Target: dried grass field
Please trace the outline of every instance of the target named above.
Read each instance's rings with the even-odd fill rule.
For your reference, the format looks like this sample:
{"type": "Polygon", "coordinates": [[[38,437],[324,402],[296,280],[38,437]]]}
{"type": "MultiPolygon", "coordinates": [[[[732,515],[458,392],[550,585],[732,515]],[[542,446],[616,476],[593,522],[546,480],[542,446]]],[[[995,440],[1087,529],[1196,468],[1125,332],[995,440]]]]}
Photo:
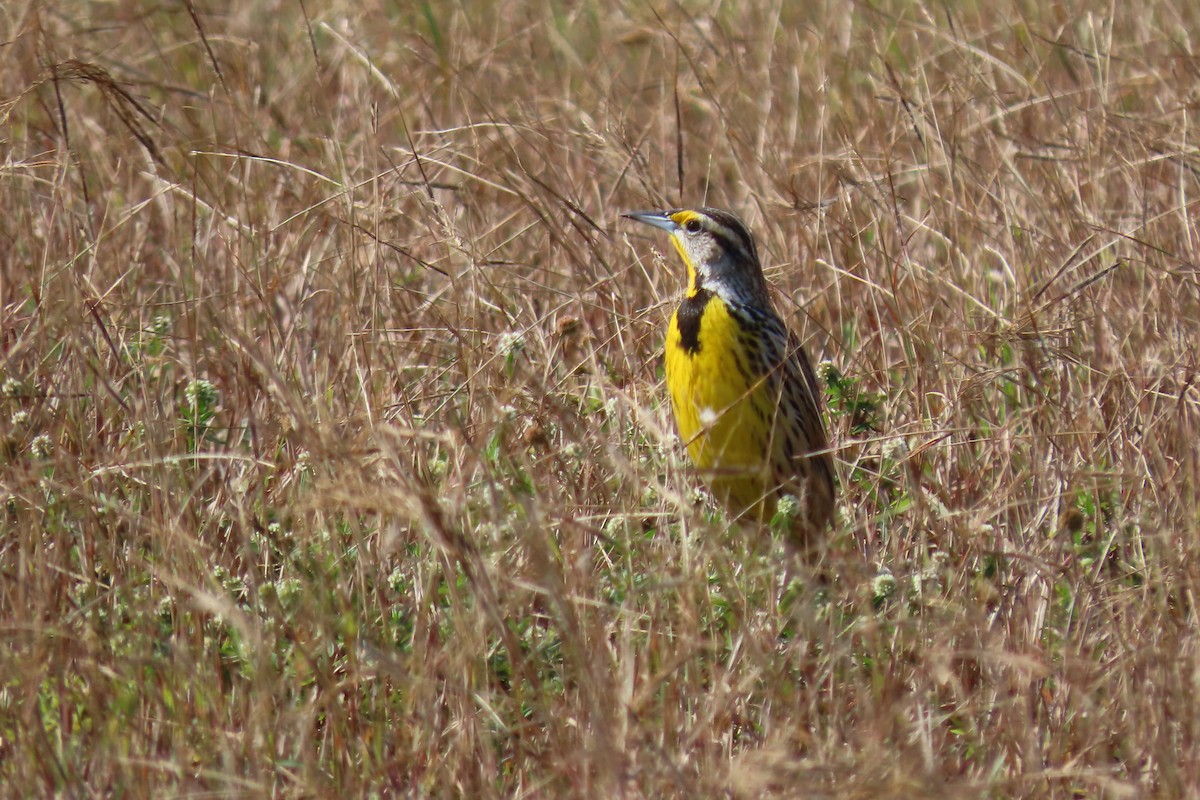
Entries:
{"type": "Polygon", "coordinates": [[[1190,0],[932,3],[915,0],[364,3],[317,0],[225,3],[11,2],[0,13],[0,791],[10,797],[1134,798],[1200,793],[1200,390],[1199,386],[1200,6],[1190,0]],[[778,539],[731,523],[707,500],[675,434],[662,380],[662,331],[685,278],[664,237],[620,218],[624,210],[710,204],[738,212],[756,233],[778,307],[821,365],[840,488],[838,518],[813,561],[789,561],[778,539]]]}

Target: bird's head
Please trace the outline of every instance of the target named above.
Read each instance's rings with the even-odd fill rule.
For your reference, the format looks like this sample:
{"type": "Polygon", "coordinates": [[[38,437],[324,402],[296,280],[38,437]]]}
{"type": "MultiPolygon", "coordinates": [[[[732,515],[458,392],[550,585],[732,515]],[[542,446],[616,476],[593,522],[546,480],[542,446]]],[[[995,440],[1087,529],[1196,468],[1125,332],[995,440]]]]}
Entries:
{"type": "Polygon", "coordinates": [[[688,272],[687,296],[691,297],[703,290],[711,291],[732,300],[758,299],[766,296],[766,286],[753,238],[744,224],[735,215],[722,210],[705,207],[645,212],[629,212],[623,216],[667,231],[688,272]]]}

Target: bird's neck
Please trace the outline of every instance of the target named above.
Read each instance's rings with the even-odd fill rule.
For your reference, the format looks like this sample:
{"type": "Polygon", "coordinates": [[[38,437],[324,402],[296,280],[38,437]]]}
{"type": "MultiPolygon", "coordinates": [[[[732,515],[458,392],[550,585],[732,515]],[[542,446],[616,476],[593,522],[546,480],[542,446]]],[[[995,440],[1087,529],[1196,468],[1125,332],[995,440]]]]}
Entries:
{"type": "Polygon", "coordinates": [[[702,284],[701,278],[696,268],[694,263],[676,237],[672,236],[671,241],[680,257],[687,269],[688,283],[686,297],[690,299],[698,296],[705,287],[702,284]]]}

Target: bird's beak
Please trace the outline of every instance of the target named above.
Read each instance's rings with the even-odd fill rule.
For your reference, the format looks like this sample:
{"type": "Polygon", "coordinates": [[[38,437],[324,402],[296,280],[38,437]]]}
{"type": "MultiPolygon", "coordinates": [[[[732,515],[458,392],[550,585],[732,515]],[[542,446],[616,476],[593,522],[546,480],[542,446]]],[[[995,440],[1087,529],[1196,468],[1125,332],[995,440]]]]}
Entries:
{"type": "Polygon", "coordinates": [[[623,217],[654,226],[673,233],[678,227],[677,223],[665,212],[630,212],[622,214],[623,217]]]}

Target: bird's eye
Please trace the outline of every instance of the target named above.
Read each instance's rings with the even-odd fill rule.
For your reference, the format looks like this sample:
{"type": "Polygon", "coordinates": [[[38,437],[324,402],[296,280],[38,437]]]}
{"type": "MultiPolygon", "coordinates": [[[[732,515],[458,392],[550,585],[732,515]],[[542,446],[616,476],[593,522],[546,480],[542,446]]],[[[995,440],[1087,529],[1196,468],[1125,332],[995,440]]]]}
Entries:
{"type": "Polygon", "coordinates": [[[702,228],[701,224],[697,219],[693,218],[688,220],[684,225],[685,230],[690,233],[698,233],[702,228]]]}

